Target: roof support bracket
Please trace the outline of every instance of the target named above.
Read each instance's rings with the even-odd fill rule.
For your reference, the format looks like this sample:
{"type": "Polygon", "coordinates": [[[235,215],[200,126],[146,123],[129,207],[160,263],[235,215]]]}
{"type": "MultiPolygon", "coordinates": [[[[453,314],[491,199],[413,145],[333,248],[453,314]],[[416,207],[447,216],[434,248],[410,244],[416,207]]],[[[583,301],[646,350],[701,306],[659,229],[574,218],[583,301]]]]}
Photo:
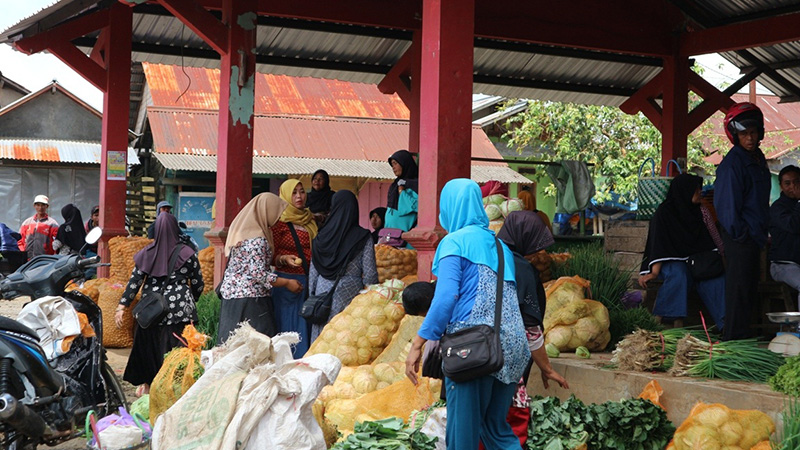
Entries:
{"type": "Polygon", "coordinates": [[[389,95],[396,93],[403,101],[406,105],[410,105],[412,98],[412,83],[411,79],[413,75],[414,69],[418,67],[420,63],[420,39],[412,39],[411,45],[392,68],[378,84],[378,89],[383,93],[389,95]]]}
{"type": "Polygon", "coordinates": [[[52,43],[48,50],[56,56],[63,62],[77,72],[93,85],[104,92],[107,90],[106,82],[107,78],[106,73],[106,68],[100,65],[94,60],[89,57],[71,43],[67,41],[64,42],[52,43]]]}
{"type": "Polygon", "coordinates": [[[228,28],[232,25],[223,23],[197,2],[193,0],[157,0],[160,4],[200,37],[209,45],[221,55],[226,54],[228,47],[228,28]]]}
{"type": "Polygon", "coordinates": [[[103,9],[98,11],[64,23],[32,36],[21,39],[14,44],[18,50],[29,55],[37,53],[50,48],[54,44],[64,42],[68,42],[74,39],[93,32],[109,25],[109,9],[103,9]]]}

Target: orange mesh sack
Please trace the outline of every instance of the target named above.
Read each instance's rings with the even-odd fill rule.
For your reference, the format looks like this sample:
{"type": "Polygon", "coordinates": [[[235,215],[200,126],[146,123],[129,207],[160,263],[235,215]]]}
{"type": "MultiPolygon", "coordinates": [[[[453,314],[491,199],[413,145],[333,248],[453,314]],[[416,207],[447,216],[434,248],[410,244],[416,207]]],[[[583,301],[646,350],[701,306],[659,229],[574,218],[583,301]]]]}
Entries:
{"type": "Polygon", "coordinates": [[[204,367],[201,362],[200,353],[208,337],[196,330],[194,326],[190,324],[185,327],[182,335],[187,347],[177,347],[170,351],[165,357],[161,368],[151,384],[150,393],[150,424],[155,424],[156,418],[174,404],[204,373],[204,367]]]}
{"type": "Polygon", "coordinates": [[[107,348],[131,348],[133,341],[134,320],[131,311],[138,301],[138,296],[130,306],[123,314],[122,327],[117,327],[114,317],[116,308],[118,305],[124,291],[124,286],[117,283],[108,283],[101,286],[97,303],[102,311],[103,327],[103,346],[107,348]]]}
{"type": "Polygon", "coordinates": [[[677,429],[672,442],[668,448],[675,450],[701,450],[721,448],[733,448],[750,449],[763,441],[768,440],[771,434],[775,432],[775,426],[771,418],[762,412],[754,410],[733,410],[722,404],[706,404],[698,402],[693,408],[689,416],[677,429]]]}
{"type": "Polygon", "coordinates": [[[214,281],[214,276],[215,250],[213,246],[211,246],[197,252],[197,255],[200,265],[202,277],[204,282],[204,288],[203,293],[209,292],[215,288],[216,284],[214,281]]]}
{"type": "Polygon", "coordinates": [[[325,417],[345,435],[353,430],[355,422],[370,421],[392,417],[408,418],[413,411],[427,408],[439,398],[441,387],[441,380],[424,377],[419,377],[419,382],[417,386],[413,385],[410,380],[404,378],[384,388],[364,395],[356,399],[332,399],[325,406],[325,417]]]}
{"type": "Polygon", "coordinates": [[[133,258],[136,253],[152,242],[152,240],[145,237],[127,237],[119,236],[110,239],[108,244],[109,248],[111,265],[110,270],[110,278],[122,283],[127,283],[131,276],[135,263],[133,258]]]}

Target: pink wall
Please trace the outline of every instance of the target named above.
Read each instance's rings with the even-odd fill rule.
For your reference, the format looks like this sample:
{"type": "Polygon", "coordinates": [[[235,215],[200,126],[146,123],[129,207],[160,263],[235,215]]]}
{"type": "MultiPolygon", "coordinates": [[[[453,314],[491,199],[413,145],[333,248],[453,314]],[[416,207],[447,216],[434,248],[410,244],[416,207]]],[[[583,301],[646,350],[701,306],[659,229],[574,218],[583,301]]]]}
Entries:
{"type": "Polygon", "coordinates": [[[369,212],[374,208],[386,206],[388,189],[392,182],[386,182],[370,181],[365,184],[358,193],[358,197],[360,218],[360,225],[370,231],[372,231],[369,221],[369,212]]]}

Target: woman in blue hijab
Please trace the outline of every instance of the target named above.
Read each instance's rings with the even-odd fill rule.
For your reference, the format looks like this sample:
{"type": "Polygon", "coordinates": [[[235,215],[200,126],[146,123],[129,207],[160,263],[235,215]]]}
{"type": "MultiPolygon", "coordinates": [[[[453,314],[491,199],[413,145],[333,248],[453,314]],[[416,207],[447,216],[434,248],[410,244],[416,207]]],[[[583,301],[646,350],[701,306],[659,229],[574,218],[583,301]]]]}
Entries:
{"type": "MultiPolygon", "coordinates": [[[[429,311],[413,343],[406,361],[406,375],[416,384],[422,346],[428,340],[439,340],[444,334],[481,324],[493,326],[498,268],[499,264],[494,233],[488,227],[489,221],[483,207],[479,185],[468,179],[453,179],[446,184],[441,192],[439,221],[448,234],[442,239],[435,254],[432,271],[438,278],[434,298],[429,311]]],[[[530,355],[516,293],[514,260],[511,252],[505,244],[501,244],[504,252],[503,300],[500,333],[504,364],[498,372],[472,380],[458,383],[446,377],[447,417],[446,441],[448,449],[474,449],[481,440],[488,450],[521,449],[519,440],[514,434],[506,419],[516,386],[528,363],[530,355]]]]}

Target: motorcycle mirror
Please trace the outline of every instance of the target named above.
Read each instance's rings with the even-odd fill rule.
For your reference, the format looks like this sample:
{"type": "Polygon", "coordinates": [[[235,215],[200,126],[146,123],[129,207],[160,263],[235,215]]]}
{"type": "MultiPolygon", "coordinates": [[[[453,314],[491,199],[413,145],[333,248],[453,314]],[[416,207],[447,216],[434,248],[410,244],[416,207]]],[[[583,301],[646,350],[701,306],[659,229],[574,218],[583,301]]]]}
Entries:
{"type": "Polygon", "coordinates": [[[87,234],[85,238],[85,242],[89,245],[93,245],[98,242],[102,234],[102,229],[99,227],[93,227],[87,234]]]}

